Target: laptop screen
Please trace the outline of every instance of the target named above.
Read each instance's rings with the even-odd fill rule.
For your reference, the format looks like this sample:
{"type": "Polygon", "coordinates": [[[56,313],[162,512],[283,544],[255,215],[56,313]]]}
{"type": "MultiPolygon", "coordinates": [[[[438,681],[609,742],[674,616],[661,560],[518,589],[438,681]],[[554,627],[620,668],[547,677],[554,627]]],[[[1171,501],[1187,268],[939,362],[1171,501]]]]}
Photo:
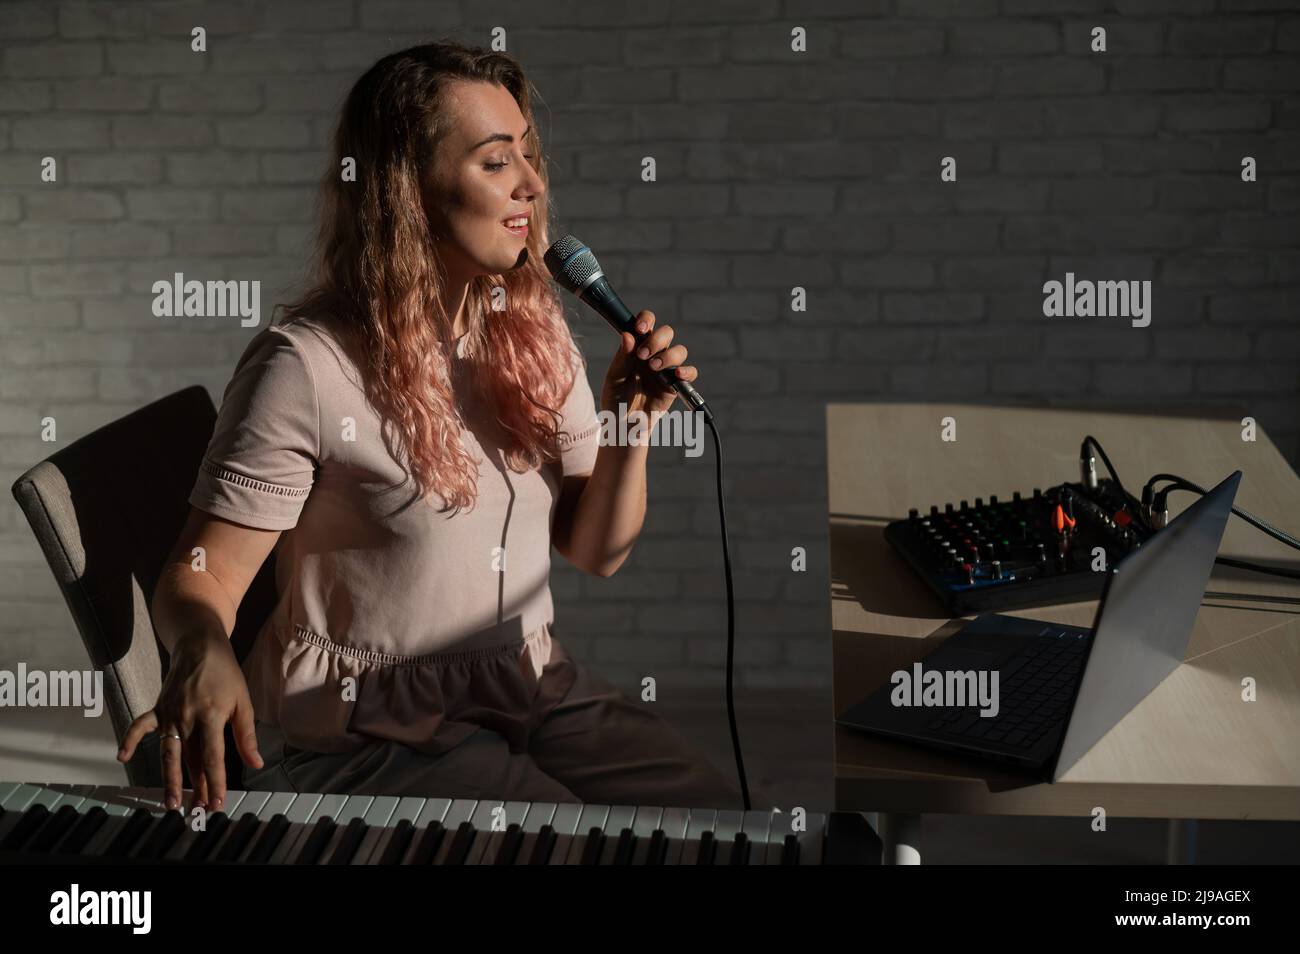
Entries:
{"type": "Polygon", "coordinates": [[[1198,500],[1115,567],[1108,580],[1098,610],[1088,660],[1053,775],[1055,781],[1173,671],[1182,662],[1242,473],[1238,470],[1198,500]]]}

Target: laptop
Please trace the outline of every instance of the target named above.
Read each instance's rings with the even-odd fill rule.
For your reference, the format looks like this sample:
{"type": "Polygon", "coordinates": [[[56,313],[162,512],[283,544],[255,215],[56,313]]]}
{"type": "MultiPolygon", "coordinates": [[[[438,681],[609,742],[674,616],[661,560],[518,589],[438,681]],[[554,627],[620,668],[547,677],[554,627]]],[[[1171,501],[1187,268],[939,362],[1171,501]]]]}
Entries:
{"type": "Polygon", "coordinates": [[[1182,662],[1241,477],[1237,470],[1107,572],[1092,629],[990,613],[975,618],[909,670],[894,673],[889,682],[835,719],[838,725],[1014,766],[1055,782],[1182,662]]]}

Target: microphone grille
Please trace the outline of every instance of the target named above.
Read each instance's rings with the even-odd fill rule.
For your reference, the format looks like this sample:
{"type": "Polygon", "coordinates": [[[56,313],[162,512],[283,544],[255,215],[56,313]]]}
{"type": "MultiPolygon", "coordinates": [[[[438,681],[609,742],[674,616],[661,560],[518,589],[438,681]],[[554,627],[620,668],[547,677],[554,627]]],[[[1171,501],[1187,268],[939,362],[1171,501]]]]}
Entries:
{"type": "Polygon", "coordinates": [[[565,235],[550,246],[544,255],[544,262],[555,280],[569,291],[576,294],[602,271],[595,256],[582,242],[571,235],[565,235]]]}

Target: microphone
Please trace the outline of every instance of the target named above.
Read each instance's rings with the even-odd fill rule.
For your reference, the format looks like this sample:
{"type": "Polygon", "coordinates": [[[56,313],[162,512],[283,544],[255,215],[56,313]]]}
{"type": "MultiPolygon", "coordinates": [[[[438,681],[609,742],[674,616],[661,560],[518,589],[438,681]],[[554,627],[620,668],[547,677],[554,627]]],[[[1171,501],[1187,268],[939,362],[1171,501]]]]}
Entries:
{"type": "MultiPolygon", "coordinates": [[[[572,235],[566,235],[551,245],[544,255],[544,261],[553,278],[563,287],[574,294],[600,314],[618,333],[630,333],[639,345],[652,332],[638,333],[635,328],[635,316],[614,291],[591,250],[572,235]]],[[[702,411],[709,422],[713,422],[713,417],[705,401],[691,383],[677,378],[673,369],[660,369],[658,373],[661,380],[683,397],[692,409],[702,411]]]]}

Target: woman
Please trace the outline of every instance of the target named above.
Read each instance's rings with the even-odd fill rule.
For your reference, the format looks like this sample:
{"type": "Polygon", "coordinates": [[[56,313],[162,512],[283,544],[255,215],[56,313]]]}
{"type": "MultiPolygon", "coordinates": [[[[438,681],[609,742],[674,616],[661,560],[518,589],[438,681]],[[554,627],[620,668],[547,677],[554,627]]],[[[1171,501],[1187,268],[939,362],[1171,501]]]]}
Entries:
{"type": "MultiPolygon", "coordinates": [[[[249,343],[225,392],[217,424],[190,497],[191,514],[153,596],[152,615],[172,662],[157,704],[129,727],[118,759],[129,760],[143,735],[160,730],[166,804],[179,808],[183,757],[199,803],[219,811],[225,795],[223,729],[230,722],[250,789],[725,807],[739,803],[739,791],[682,737],[569,656],[556,638],[549,585],[550,546],[587,573],[609,577],[629,554],[645,515],[647,446],[603,446],[585,368],[541,259],[547,239],[547,178],[525,76],[513,57],[444,41],[385,56],[358,81],[345,102],[326,179],[316,286],[249,343]],[[229,642],[237,605],[273,547],[279,599],[241,670],[229,642]]],[[[660,415],[677,397],[646,365],[694,381],[686,350],[647,310],[637,317],[650,336],[641,348],[625,333],[603,381],[601,405],[660,415]]]]}

